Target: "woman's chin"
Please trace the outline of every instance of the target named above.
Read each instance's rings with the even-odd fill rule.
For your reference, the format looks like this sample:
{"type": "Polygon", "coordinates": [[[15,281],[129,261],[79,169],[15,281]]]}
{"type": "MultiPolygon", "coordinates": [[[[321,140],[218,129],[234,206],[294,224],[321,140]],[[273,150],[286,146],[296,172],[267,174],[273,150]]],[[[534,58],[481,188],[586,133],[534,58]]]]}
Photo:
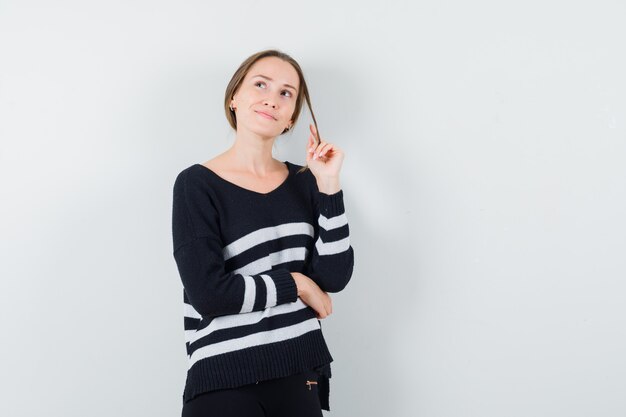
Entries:
{"type": "Polygon", "coordinates": [[[272,129],[267,127],[263,128],[264,127],[256,127],[249,130],[259,136],[266,138],[272,138],[276,137],[282,133],[282,131],[277,131],[276,129],[272,129]]]}

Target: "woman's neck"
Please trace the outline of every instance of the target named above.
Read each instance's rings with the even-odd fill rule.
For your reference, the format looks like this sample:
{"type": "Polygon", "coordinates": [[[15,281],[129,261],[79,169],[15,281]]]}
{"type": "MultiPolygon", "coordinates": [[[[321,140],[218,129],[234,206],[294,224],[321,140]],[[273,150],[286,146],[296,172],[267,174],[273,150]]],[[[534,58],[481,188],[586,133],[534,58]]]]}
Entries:
{"type": "Polygon", "coordinates": [[[235,169],[249,172],[262,177],[277,169],[281,169],[279,162],[273,158],[272,149],[275,138],[262,138],[256,135],[244,135],[238,133],[234,143],[224,154],[229,160],[229,164],[235,169]]]}

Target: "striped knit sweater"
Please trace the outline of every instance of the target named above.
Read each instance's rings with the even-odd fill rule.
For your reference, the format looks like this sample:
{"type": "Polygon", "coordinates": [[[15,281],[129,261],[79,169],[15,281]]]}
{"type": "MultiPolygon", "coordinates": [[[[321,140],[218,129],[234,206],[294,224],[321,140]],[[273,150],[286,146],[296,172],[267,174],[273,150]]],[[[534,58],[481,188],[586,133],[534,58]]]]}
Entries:
{"type": "Polygon", "coordinates": [[[261,193],[243,188],[224,179],[202,164],[194,164],[179,173],[174,184],[172,221],[173,253],[183,286],[184,324],[188,365],[183,401],[187,402],[203,392],[234,387],[287,376],[311,369],[316,369],[319,375],[317,388],[322,408],[329,411],[329,392],[330,364],[333,360],[322,334],[321,323],[313,309],[302,302],[290,272],[300,272],[314,280],[322,290],[331,293],[343,290],[352,276],[354,258],[344,206],[342,190],[330,195],[319,191],[315,178],[309,170],[297,174],[301,166],[285,161],[290,173],[282,184],[268,193],[261,193]]]}

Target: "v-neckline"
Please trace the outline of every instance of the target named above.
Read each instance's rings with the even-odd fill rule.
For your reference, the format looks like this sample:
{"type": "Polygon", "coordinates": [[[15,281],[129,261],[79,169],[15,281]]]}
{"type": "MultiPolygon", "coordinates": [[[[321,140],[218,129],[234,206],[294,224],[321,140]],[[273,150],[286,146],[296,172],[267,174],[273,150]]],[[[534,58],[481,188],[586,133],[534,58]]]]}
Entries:
{"type": "Polygon", "coordinates": [[[236,188],[256,195],[263,196],[267,196],[272,194],[278,191],[283,188],[292,176],[291,164],[287,161],[282,162],[287,166],[288,174],[284,181],[275,188],[267,193],[263,193],[248,189],[223,178],[214,171],[204,165],[199,163],[195,164],[201,167],[219,180],[231,186],[236,188]]]}

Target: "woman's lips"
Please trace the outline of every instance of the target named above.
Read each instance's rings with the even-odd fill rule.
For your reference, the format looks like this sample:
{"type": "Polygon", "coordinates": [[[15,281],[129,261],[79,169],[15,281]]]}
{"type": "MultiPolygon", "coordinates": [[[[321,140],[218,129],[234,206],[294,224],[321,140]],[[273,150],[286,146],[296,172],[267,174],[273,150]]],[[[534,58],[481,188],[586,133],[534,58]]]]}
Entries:
{"type": "Polygon", "coordinates": [[[262,112],[258,111],[256,112],[263,117],[268,119],[275,120],[272,116],[262,112]]]}

